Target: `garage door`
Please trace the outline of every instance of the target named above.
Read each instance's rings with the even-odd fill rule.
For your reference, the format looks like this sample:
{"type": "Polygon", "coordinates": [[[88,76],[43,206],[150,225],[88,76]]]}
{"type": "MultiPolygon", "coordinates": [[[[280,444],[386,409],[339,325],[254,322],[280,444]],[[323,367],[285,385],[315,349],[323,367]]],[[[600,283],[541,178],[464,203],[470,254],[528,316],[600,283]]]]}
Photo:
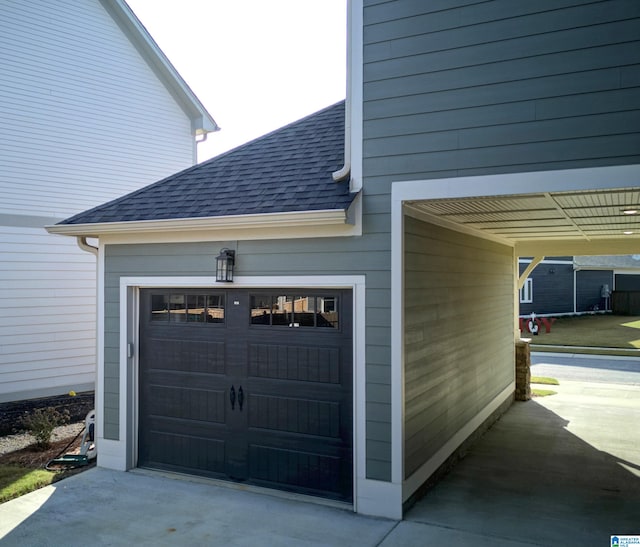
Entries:
{"type": "Polygon", "coordinates": [[[141,291],[139,396],[139,466],[213,477],[348,501],[352,500],[352,291],[213,290],[149,289],[141,291]]]}

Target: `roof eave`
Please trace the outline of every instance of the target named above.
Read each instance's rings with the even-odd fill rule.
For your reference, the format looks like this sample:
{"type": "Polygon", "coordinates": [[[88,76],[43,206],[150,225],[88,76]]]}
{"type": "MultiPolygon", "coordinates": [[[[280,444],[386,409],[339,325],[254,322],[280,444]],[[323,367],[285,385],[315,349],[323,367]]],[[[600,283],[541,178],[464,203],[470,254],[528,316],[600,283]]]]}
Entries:
{"type": "Polygon", "coordinates": [[[101,4],[127,36],[166,87],[176,101],[182,108],[191,120],[193,136],[218,131],[219,127],[211,115],[183,79],[124,0],[100,0],[101,4]]]}
{"type": "Polygon", "coordinates": [[[219,217],[207,217],[180,219],[171,219],[81,224],[58,224],[46,227],[47,231],[52,234],[80,237],[100,237],[101,235],[176,232],[193,232],[205,230],[226,230],[238,228],[246,229],[277,228],[287,228],[309,226],[343,225],[353,223],[347,210],[341,209],[325,210],[241,215],[234,215],[219,217]]]}

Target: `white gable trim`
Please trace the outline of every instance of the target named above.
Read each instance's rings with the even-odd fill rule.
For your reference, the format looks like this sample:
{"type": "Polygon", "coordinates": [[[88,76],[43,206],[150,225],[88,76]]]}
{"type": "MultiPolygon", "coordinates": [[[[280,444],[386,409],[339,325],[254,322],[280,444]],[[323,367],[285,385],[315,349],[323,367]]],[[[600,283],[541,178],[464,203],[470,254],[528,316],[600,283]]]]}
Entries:
{"type": "Polygon", "coordinates": [[[124,0],[99,0],[102,5],[134,45],[174,98],[191,119],[193,135],[200,135],[219,130],[219,126],[177,71],[124,0]]]}

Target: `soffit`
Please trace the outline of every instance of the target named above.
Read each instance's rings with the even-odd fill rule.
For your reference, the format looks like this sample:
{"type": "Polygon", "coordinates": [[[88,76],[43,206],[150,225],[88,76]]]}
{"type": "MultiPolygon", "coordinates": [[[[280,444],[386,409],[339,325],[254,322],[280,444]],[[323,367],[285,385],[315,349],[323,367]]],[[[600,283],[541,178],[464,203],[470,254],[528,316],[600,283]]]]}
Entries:
{"type": "Polygon", "coordinates": [[[630,209],[640,209],[640,187],[621,189],[594,190],[538,193],[532,194],[424,200],[404,202],[407,210],[438,223],[467,231],[478,232],[487,236],[513,244],[532,242],[605,242],[609,240],[634,240],[634,246],[640,244],[640,214],[629,215],[622,211],[630,209]]]}

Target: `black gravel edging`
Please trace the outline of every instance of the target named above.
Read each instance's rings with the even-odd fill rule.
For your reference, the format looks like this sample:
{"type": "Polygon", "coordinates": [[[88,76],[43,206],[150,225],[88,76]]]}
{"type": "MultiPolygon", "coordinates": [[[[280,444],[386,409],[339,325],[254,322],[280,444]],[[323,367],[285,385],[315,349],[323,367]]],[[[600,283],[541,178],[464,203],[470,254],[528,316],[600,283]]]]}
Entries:
{"type": "Polygon", "coordinates": [[[0,403],[0,436],[8,435],[18,433],[22,431],[22,417],[36,409],[49,407],[53,407],[60,411],[68,410],[71,423],[83,421],[90,410],[94,408],[94,391],[79,393],[75,396],[64,395],[19,401],[0,403]]]}

